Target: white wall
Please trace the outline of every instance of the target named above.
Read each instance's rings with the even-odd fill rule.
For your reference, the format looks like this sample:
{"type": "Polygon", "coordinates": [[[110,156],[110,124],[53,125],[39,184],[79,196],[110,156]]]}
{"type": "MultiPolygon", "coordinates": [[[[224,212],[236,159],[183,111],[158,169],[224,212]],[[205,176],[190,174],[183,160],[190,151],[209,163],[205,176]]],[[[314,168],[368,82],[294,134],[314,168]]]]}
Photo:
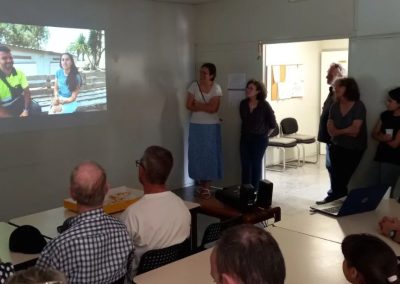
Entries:
{"type": "Polygon", "coordinates": [[[106,29],[107,86],[109,97],[109,113],[108,120],[97,125],[41,131],[7,134],[0,135],[0,221],[33,212],[60,206],[63,198],[67,196],[69,174],[74,165],[84,159],[94,159],[106,167],[111,185],[115,186],[124,184],[139,188],[134,160],[140,158],[145,148],[152,144],[163,145],[172,151],[175,158],[175,166],[168,183],[174,187],[187,183],[185,159],[186,155],[185,143],[187,134],[188,114],[184,107],[188,83],[194,79],[194,46],[193,25],[194,15],[192,6],[132,0],[72,0],[68,1],[40,0],[20,0],[10,1],[0,0],[0,17],[2,22],[19,22],[27,24],[106,29]]]}
{"type": "MultiPolygon", "coordinates": [[[[400,39],[400,18],[396,15],[400,8],[400,1],[394,0],[377,1],[373,0],[341,0],[337,1],[325,0],[311,0],[292,3],[280,0],[223,0],[203,5],[196,10],[196,27],[197,31],[196,44],[197,48],[196,57],[196,62],[217,58],[217,68],[224,71],[219,75],[224,78],[229,72],[237,71],[232,66],[249,66],[240,70],[240,72],[248,73],[260,80],[262,79],[262,67],[260,61],[248,61],[255,56],[257,41],[261,40],[265,43],[278,43],[320,39],[345,38],[350,38],[349,69],[349,75],[355,77],[359,81],[363,100],[367,107],[368,128],[370,131],[377,116],[384,108],[383,104],[376,104],[376,99],[382,102],[386,92],[389,88],[399,84],[397,57],[398,59],[398,39],[400,39]],[[385,42],[386,34],[392,38],[397,39],[380,47],[380,43],[385,42]],[[239,56],[231,57],[232,52],[245,45],[239,56]],[[203,53],[202,50],[213,50],[218,48],[223,45],[225,53],[220,51],[203,53]],[[389,79],[384,78],[390,73],[389,79]]],[[[373,154],[377,144],[370,139],[369,148],[353,180],[353,186],[377,182],[376,165],[373,161],[373,154]]],[[[230,118],[230,126],[225,134],[228,140],[236,142],[239,124],[238,119],[231,118],[238,114],[234,113],[230,118]]],[[[235,159],[236,163],[225,163],[233,173],[226,176],[225,182],[234,183],[239,181],[239,160],[235,159]]],[[[224,144],[224,152],[233,155],[237,152],[237,144],[224,144]]],[[[223,101],[223,106],[227,104],[227,100],[223,101]]]]}

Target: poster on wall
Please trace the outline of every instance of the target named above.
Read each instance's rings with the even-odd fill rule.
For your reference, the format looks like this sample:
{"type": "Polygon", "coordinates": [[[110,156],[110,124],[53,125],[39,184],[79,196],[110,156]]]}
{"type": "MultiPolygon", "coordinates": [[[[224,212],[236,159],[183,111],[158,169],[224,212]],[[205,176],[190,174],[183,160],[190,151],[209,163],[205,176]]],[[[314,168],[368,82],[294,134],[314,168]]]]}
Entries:
{"type": "Polygon", "coordinates": [[[293,98],[300,97],[304,96],[304,64],[293,64],[289,65],[272,65],[272,74],[271,97],[272,100],[280,100],[293,98]]]}

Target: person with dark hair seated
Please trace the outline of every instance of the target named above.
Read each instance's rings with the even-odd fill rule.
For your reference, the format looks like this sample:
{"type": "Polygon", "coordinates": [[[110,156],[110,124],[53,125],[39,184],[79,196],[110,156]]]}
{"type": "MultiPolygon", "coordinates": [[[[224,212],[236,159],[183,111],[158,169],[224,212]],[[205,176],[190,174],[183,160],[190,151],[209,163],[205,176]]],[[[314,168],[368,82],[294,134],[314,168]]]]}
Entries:
{"type": "Polygon", "coordinates": [[[353,284],[378,284],[399,283],[398,275],[399,271],[396,254],[394,252],[385,242],[374,236],[366,234],[354,234],[345,237],[342,243],[342,252],[344,256],[343,267],[343,273],[348,281],[353,284]]]}
{"type": "Polygon", "coordinates": [[[70,228],[47,244],[35,265],[42,269],[52,268],[65,273],[69,283],[89,283],[104,284],[113,283],[124,279],[133,255],[133,249],[126,226],[120,221],[104,212],[103,207],[103,202],[108,189],[106,174],[103,168],[96,163],[87,161],[76,166],[71,175],[70,182],[70,193],[72,198],[76,200],[79,214],[70,222],[70,228]]]}
{"type": "Polygon", "coordinates": [[[286,276],[284,259],[280,249],[275,239],[266,231],[253,225],[240,225],[226,230],[216,245],[211,254],[210,260],[211,268],[211,276],[217,284],[283,284],[286,276]]]}

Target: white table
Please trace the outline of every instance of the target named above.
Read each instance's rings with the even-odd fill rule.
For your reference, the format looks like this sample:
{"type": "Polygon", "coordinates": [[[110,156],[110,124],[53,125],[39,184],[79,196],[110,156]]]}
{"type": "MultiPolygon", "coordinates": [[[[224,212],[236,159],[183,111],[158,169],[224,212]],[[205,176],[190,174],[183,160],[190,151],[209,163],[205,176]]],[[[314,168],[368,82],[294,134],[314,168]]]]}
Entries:
{"type": "MultiPolygon", "coordinates": [[[[346,283],[345,279],[342,272],[342,265],[343,257],[341,251],[340,244],[322,239],[309,236],[288,230],[276,227],[268,227],[267,229],[274,237],[278,243],[284,256],[286,267],[286,279],[285,283],[290,284],[306,283],[311,284],[316,284],[325,283],[329,284],[346,283]]],[[[210,264],[209,259],[212,248],[202,252],[170,264],[137,276],[134,280],[138,284],[163,284],[168,283],[181,284],[202,284],[215,283],[210,275],[210,264]]]]}
{"type": "Polygon", "coordinates": [[[304,234],[339,243],[341,243],[344,237],[350,234],[363,233],[368,233],[377,236],[383,240],[394,250],[397,255],[400,255],[400,245],[389,239],[379,234],[379,230],[378,223],[384,215],[400,217],[400,204],[393,199],[383,199],[375,211],[367,212],[348,216],[338,217],[333,217],[319,213],[311,213],[306,210],[303,214],[299,214],[295,216],[283,216],[281,221],[275,224],[278,227],[283,228],[304,234]]]}
{"type": "MultiPolygon", "coordinates": [[[[53,239],[59,235],[57,231],[57,226],[62,225],[65,219],[78,215],[76,213],[62,207],[52,209],[32,214],[16,218],[9,220],[9,223],[18,226],[27,225],[31,225],[37,228],[41,232],[43,236],[49,239],[53,239]]],[[[187,207],[191,212],[195,210],[201,206],[196,203],[185,201],[184,202],[187,207]]],[[[119,212],[111,215],[115,216],[114,217],[118,218],[121,212],[119,212]]],[[[140,191],[135,189],[130,189],[134,191],[140,191]]]]}
{"type": "Polygon", "coordinates": [[[4,262],[10,262],[15,266],[31,260],[38,258],[39,254],[27,254],[11,252],[9,249],[9,238],[11,234],[16,228],[16,227],[6,223],[2,222],[0,222],[0,259],[4,262]]]}

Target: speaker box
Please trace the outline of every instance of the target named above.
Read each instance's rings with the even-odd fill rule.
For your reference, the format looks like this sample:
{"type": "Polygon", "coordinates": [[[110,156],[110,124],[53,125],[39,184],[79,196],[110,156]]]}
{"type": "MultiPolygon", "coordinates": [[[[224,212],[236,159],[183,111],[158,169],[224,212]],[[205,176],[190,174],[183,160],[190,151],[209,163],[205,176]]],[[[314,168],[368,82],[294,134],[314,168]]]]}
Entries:
{"type": "Polygon", "coordinates": [[[259,207],[265,208],[269,208],[271,206],[272,202],[273,188],[273,184],[271,181],[267,180],[261,180],[259,183],[259,187],[257,197],[256,205],[259,207]]]}

